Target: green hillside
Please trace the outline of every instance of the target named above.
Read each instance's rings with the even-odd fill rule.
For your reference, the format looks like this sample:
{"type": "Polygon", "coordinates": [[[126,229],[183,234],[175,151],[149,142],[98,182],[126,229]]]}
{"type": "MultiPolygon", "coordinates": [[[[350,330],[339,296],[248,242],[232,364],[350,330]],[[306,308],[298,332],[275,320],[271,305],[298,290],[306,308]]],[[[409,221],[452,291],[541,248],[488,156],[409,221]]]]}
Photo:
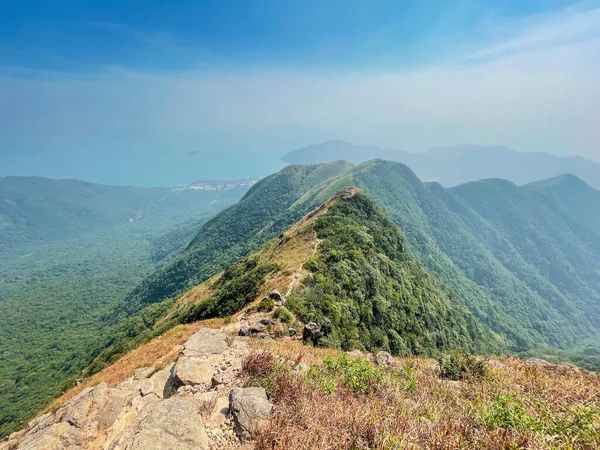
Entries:
{"type": "Polygon", "coordinates": [[[184,250],[205,221],[218,210],[238,200],[250,186],[238,183],[225,190],[206,190],[157,188],[149,189],[99,185],[71,180],[54,180],[32,177],[0,177],[0,436],[8,433],[70,386],[73,380],[106,343],[106,336],[112,332],[104,318],[121,305],[123,298],[151,272],[167,263],[184,250]]]}
{"type": "Polygon", "coordinates": [[[357,193],[353,197],[339,201],[316,221],[314,228],[320,241],[317,254],[305,265],[312,273],[288,300],[288,307],[305,322],[322,323],[323,345],[346,350],[359,349],[370,351],[384,350],[397,355],[430,355],[441,349],[461,348],[466,350],[491,353],[503,346],[486,327],[477,322],[465,307],[449,299],[440,288],[439,283],[406,252],[404,239],[396,226],[362,193],[357,193]]]}

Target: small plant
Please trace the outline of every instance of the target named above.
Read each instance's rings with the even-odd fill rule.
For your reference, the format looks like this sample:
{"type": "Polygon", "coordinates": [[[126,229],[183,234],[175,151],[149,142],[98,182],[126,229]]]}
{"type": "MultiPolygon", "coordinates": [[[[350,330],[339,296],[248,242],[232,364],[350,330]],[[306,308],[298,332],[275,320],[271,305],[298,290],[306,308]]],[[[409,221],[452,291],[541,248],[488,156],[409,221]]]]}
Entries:
{"type": "Polygon", "coordinates": [[[280,320],[280,321],[285,323],[289,323],[293,320],[293,316],[291,312],[286,308],[282,306],[283,307],[278,307],[275,311],[273,315],[274,318],[280,320]]]}
{"type": "Polygon", "coordinates": [[[270,298],[266,297],[262,299],[257,308],[257,311],[262,312],[268,312],[272,311],[275,305],[274,300],[270,298]]]}
{"type": "Polygon", "coordinates": [[[448,353],[441,355],[438,359],[440,370],[440,377],[456,381],[461,380],[466,377],[477,377],[484,376],[487,372],[487,362],[484,358],[464,353],[459,349],[455,349],[448,353]]]}
{"type": "Polygon", "coordinates": [[[232,323],[233,320],[233,316],[229,315],[224,318],[224,323],[227,324],[228,324],[232,323]]]}
{"type": "Polygon", "coordinates": [[[508,429],[513,429],[530,432],[537,432],[540,428],[540,423],[534,418],[528,415],[524,405],[520,400],[515,399],[512,395],[507,393],[503,395],[496,395],[493,403],[491,407],[487,409],[484,416],[484,420],[487,426],[493,429],[501,428],[508,429]]]}
{"type": "Polygon", "coordinates": [[[274,356],[270,353],[266,351],[259,352],[254,352],[248,355],[242,362],[242,373],[247,376],[254,377],[265,377],[271,375],[276,369],[276,362],[274,356]]]}
{"type": "Polygon", "coordinates": [[[351,359],[344,354],[336,358],[328,357],[324,358],[325,370],[331,374],[339,374],[342,376],[345,386],[355,394],[363,394],[374,389],[377,384],[383,379],[383,375],[380,370],[376,368],[362,358],[351,359]]]}
{"type": "Polygon", "coordinates": [[[312,385],[322,392],[326,394],[332,394],[336,392],[337,388],[337,380],[332,376],[324,373],[321,367],[315,366],[314,364],[310,364],[309,369],[305,372],[304,377],[307,382],[312,385]]]}

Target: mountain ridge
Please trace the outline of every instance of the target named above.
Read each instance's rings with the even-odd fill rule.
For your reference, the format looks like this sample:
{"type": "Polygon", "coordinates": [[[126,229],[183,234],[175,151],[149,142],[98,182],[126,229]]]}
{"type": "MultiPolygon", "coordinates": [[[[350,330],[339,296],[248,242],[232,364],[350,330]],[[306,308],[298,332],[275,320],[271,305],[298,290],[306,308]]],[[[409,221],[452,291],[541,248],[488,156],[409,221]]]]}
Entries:
{"type": "Polygon", "coordinates": [[[439,181],[444,186],[449,187],[486,178],[498,178],[510,180],[519,185],[525,184],[567,173],[574,173],[595,188],[600,188],[600,163],[579,156],[559,157],[543,152],[520,152],[504,146],[483,146],[468,144],[451,147],[438,147],[420,153],[363,145],[357,145],[342,141],[333,140],[295,150],[284,155],[281,159],[289,163],[320,163],[338,159],[344,159],[357,164],[376,158],[401,162],[412,168],[423,181],[439,181]]]}

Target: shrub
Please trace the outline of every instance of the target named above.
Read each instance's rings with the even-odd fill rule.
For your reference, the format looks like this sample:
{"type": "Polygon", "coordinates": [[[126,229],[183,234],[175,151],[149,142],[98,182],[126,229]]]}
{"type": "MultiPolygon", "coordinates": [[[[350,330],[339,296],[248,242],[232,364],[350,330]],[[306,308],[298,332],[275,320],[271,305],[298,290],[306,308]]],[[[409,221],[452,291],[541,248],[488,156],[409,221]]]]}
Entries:
{"type": "Polygon", "coordinates": [[[262,312],[268,312],[272,311],[275,305],[274,300],[267,297],[266,297],[261,300],[261,301],[258,306],[257,311],[262,312]]]}
{"type": "Polygon", "coordinates": [[[456,349],[448,353],[442,354],[438,359],[440,367],[440,377],[456,381],[470,376],[477,377],[484,376],[487,371],[487,362],[484,358],[465,353],[458,349],[456,349]]]}
{"type": "Polygon", "coordinates": [[[293,315],[291,313],[287,308],[283,307],[278,307],[275,311],[273,316],[274,318],[286,323],[290,323],[293,319],[293,315]]]}
{"type": "Polygon", "coordinates": [[[496,395],[493,403],[491,407],[487,409],[484,416],[484,420],[487,426],[493,429],[501,428],[508,429],[514,429],[523,431],[536,432],[541,427],[536,419],[528,415],[523,403],[519,400],[515,399],[510,393],[503,395],[496,395]]]}
{"type": "Polygon", "coordinates": [[[351,391],[356,394],[363,394],[373,390],[378,383],[382,381],[383,377],[381,372],[367,361],[361,358],[352,359],[344,354],[336,358],[328,357],[324,359],[325,370],[330,374],[338,374],[342,376],[345,386],[351,391]]]}

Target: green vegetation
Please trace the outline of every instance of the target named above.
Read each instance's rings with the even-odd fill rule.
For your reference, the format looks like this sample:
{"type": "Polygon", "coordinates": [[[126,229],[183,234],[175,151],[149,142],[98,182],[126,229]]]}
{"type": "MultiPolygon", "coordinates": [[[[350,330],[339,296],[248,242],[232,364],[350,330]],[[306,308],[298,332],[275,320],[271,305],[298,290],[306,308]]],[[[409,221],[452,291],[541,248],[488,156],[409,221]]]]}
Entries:
{"type": "Polygon", "coordinates": [[[330,207],[327,213],[316,220],[315,229],[321,242],[317,254],[305,265],[312,273],[289,299],[287,305],[303,322],[318,322],[324,335],[321,341],[323,345],[346,350],[363,349],[373,352],[383,350],[396,354],[433,354],[436,350],[461,347],[467,350],[493,351],[501,347],[489,330],[479,324],[465,308],[446,297],[435,280],[406,253],[403,238],[394,224],[383,216],[377,207],[361,193],[342,201],[330,207]]]}
{"type": "Polygon", "coordinates": [[[274,312],[273,317],[278,320],[285,323],[291,323],[293,320],[293,316],[291,312],[285,307],[281,306],[283,307],[278,307],[274,312]]]}
{"type": "Polygon", "coordinates": [[[257,308],[257,311],[262,312],[268,312],[272,311],[275,305],[275,303],[273,299],[266,297],[262,299],[257,308]]]}
{"type": "Polygon", "coordinates": [[[484,376],[488,369],[487,363],[485,358],[465,353],[459,349],[455,349],[447,353],[442,353],[438,358],[440,377],[456,381],[461,380],[466,377],[477,377],[484,376]]]}
{"type": "Polygon", "coordinates": [[[69,387],[102,348],[113,340],[115,329],[107,320],[115,309],[123,309],[123,298],[152,271],[166,263],[185,248],[208,216],[239,198],[247,187],[227,191],[174,191],[164,188],[147,189],[98,185],[70,180],[53,180],[29,177],[7,177],[0,180],[0,438],[15,430],[69,387]]]}

